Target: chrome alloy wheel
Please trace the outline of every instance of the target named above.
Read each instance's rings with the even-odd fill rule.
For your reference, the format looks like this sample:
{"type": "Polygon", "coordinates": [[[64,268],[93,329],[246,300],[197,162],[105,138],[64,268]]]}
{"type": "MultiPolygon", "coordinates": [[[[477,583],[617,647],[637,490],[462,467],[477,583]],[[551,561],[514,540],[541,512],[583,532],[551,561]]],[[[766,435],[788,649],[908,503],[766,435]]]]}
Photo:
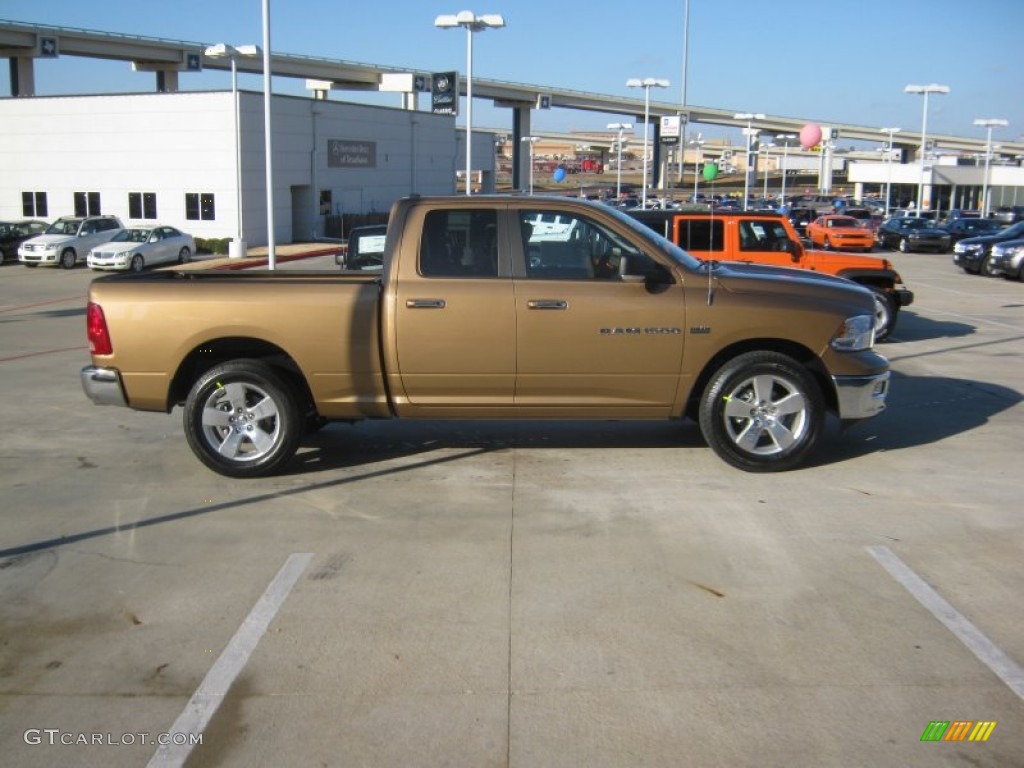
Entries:
{"type": "Polygon", "coordinates": [[[726,402],[722,415],[725,430],[729,439],[745,453],[761,456],[771,456],[785,452],[803,438],[810,424],[808,403],[803,392],[791,379],[775,374],[759,374],[740,381],[724,398],[726,402]]]}
{"type": "Polygon", "coordinates": [[[203,404],[201,415],[201,435],[212,450],[227,459],[244,462],[258,461],[273,451],[280,438],[281,422],[278,405],[268,391],[253,383],[236,381],[213,389],[203,404]]]}

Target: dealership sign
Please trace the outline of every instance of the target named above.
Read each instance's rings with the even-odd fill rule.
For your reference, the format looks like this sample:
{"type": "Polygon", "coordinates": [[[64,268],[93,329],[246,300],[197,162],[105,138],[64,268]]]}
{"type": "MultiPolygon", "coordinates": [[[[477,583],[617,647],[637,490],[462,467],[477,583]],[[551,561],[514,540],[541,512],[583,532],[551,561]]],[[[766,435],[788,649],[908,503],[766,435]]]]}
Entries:
{"type": "Polygon", "coordinates": [[[328,167],[335,168],[376,168],[376,142],[329,139],[328,144],[328,167]]]}

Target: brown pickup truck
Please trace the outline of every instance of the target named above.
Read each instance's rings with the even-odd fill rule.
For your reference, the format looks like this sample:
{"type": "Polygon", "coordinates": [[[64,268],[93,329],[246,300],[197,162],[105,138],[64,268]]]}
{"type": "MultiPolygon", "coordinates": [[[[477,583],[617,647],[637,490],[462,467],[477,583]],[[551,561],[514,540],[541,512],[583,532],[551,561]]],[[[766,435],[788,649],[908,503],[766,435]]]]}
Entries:
{"type": "Polygon", "coordinates": [[[633,216],[698,258],[722,261],[737,261],[793,267],[843,277],[871,289],[875,298],[876,340],[883,340],[889,336],[896,325],[899,308],[912,304],[914,296],[887,258],[805,249],[792,225],[784,215],[760,212],[714,213],[678,211],[630,211],[633,216]]]}
{"type": "Polygon", "coordinates": [[[701,261],[620,212],[603,205],[565,198],[480,196],[402,199],[392,207],[380,273],[171,270],[100,278],[91,284],[86,323],[93,364],[82,370],[82,385],[93,402],[166,412],[183,405],[184,434],[197,457],[216,472],[235,477],[259,476],[284,468],[310,426],[324,422],[391,418],[434,419],[695,419],[712,449],[728,463],[747,471],[784,470],[800,464],[814,448],[829,410],[845,423],[872,417],[884,409],[889,379],[889,362],[875,351],[872,294],[845,280],[798,270],[701,261]]]}

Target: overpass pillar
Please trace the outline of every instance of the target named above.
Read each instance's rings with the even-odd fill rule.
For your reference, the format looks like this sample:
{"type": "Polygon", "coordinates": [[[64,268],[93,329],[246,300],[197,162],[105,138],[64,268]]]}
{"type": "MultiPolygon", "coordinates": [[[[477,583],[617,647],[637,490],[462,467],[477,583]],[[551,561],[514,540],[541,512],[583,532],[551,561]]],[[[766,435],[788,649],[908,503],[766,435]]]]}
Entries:
{"type": "Polygon", "coordinates": [[[156,71],[156,88],[157,92],[176,92],[179,90],[178,73],[177,69],[160,69],[156,71]]]}
{"type": "Polygon", "coordinates": [[[531,122],[532,106],[513,106],[512,153],[512,188],[520,191],[528,188],[530,167],[530,148],[523,145],[522,138],[531,135],[531,122]]]}
{"type": "Polygon", "coordinates": [[[30,57],[11,57],[9,61],[10,83],[10,92],[12,96],[35,96],[34,71],[34,59],[30,57]]]}

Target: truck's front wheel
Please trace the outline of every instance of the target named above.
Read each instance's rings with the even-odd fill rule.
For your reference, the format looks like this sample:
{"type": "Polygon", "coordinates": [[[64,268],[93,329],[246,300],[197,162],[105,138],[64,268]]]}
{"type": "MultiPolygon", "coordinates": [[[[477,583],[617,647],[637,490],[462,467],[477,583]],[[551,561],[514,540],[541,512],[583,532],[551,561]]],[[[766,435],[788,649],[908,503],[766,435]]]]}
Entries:
{"type": "Polygon", "coordinates": [[[735,467],[750,472],[782,471],[793,468],[802,462],[819,437],[824,419],[824,403],[820,389],[810,374],[798,363],[788,356],[774,352],[756,351],[741,355],[725,364],[712,378],[704,392],[699,413],[699,423],[705,439],[718,456],[735,467]]]}
{"type": "Polygon", "coordinates": [[[200,460],[216,472],[230,477],[255,477],[271,473],[288,461],[296,451],[301,437],[303,422],[294,392],[268,365],[256,360],[235,360],[216,366],[204,374],[191,389],[184,408],[184,429],[189,445],[200,460]]]}
{"type": "Polygon", "coordinates": [[[875,306],[875,341],[881,341],[889,337],[896,324],[898,313],[898,306],[893,296],[884,290],[872,289],[875,306]]]}

